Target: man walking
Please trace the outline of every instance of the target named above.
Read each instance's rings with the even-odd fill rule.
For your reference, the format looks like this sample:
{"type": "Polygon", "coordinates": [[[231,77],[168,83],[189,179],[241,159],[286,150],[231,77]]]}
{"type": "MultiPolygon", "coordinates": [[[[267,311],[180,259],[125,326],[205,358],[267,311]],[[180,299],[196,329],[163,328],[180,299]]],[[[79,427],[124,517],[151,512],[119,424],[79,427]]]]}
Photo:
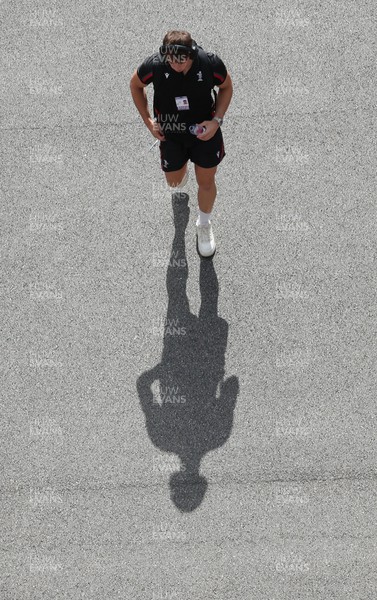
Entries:
{"type": "Polygon", "coordinates": [[[225,156],[225,152],[221,128],[224,116],[232,97],[233,91],[231,78],[222,60],[215,54],[203,50],[192,38],[188,31],[173,30],[166,33],[159,51],[149,57],[134,71],[130,83],[130,87],[133,100],[144,122],[154,137],[160,141],[161,167],[172,192],[186,185],[188,176],[187,163],[189,159],[194,163],[196,180],[198,184],[198,197],[199,213],[196,224],[197,230],[197,246],[199,254],[203,257],[213,257],[216,247],[212,225],[212,211],[217,191],[215,180],[217,166],[225,156]],[[147,98],[144,88],[152,82],[154,86],[153,119],[149,113],[147,98]],[[206,129],[202,132],[197,132],[191,128],[197,124],[206,129]],[[212,91],[216,85],[220,91],[212,97],[212,91]]]}

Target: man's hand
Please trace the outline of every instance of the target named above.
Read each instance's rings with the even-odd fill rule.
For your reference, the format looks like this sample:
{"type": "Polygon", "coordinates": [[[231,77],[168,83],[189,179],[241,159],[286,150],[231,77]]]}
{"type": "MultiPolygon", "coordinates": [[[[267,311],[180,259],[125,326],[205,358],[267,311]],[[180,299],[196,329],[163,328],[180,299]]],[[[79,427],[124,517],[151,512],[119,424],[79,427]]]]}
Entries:
{"type": "Polygon", "coordinates": [[[216,133],[219,127],[219,123],[215,120],[207,120],[197,124],[206,127],[206,131],[203,133],[196,136],[199,139],[203,141],[207,141],[211,139],[216,133]]]}
{"type": "Polygon", "coordinates": [[[165,137],[160,126],[160,124],[150,117],[146,123],[146,124],[152,135],[161,141],[166,141],[165,137]]]}

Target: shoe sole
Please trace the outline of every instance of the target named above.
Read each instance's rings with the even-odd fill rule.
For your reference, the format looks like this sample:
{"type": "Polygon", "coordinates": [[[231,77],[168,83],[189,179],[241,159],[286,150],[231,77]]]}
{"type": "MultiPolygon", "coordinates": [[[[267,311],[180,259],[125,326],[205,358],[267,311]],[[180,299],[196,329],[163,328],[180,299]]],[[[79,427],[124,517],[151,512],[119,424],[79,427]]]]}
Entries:
{"type": "Polygon", "coordinates": [[[215,249],[212,255],[208,256],[205,256],[201,254],[199,250],[198,240],[198,236],[196,233],[196,249],[199,256],[201,258],[205,260],[212,260],[216,253],[217,248],[215,245],[215,249]]]}

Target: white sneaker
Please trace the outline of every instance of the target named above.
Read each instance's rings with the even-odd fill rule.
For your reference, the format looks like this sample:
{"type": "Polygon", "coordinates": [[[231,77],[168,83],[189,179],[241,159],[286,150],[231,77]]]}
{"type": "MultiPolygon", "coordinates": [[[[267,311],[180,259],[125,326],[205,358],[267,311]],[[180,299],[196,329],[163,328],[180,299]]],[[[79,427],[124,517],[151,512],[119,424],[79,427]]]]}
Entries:
{"type": "Polygon", "coordinates": [[[209,258],[213,256],[216,250],[216,246],[211,222],[209,220],[208,224],[203,225],[197,224],[197,248],[199,255],[205,258],[209,258]]]}
{"type": "Polygon", "coordinates": [[[181,182],[177,186],[173,186],[169,187],[170,192],[173,193],[185,187],[186,184],[188,180],[189,173],[188,168],[187,168],[186,172],[181,182]]]}

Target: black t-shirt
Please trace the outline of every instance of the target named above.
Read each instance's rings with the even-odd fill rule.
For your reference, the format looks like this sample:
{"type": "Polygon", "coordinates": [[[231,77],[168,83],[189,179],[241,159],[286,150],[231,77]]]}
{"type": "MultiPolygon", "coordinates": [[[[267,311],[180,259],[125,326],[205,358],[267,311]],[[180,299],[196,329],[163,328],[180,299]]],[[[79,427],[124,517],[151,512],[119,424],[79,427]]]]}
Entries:
{"type": "Polygon", "coordinates": [[[180,135],[191,136],[188,129],[189,125],[212,119],[215,109],[215,103],[211,90],[225,81],[227,74],[227,70],[222,60],[215,53],[207,52],[200,48],[198,55],[194,60],[189,71],[185,74],[174,71],[169,64],[161,59],[157,52],[144,60],[137,70],[138,78],[145,84],[154,83],[154,90],[153,109],[154,115],[161,124],[166,139],[180,135]],[[209,60],[203,58],[204,52],[209,60]]]}

